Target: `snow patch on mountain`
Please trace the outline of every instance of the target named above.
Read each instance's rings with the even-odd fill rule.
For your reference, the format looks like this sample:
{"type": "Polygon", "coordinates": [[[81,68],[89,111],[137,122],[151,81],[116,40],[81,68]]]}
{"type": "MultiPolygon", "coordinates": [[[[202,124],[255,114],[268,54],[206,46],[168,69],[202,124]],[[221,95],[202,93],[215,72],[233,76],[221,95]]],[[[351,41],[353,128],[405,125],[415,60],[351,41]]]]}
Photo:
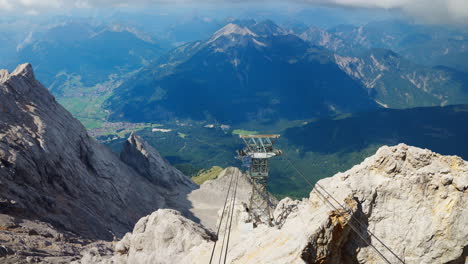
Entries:
{"type": "Polygon", "coordinates": [[[258,37],[258,35],[254,33],[249,29],[245,27],[242,27],[236,24],[230,23],[214,33],[212,37],[207,43],[211,43],[224,36],[236,35],[249,36],[258,37]]]}

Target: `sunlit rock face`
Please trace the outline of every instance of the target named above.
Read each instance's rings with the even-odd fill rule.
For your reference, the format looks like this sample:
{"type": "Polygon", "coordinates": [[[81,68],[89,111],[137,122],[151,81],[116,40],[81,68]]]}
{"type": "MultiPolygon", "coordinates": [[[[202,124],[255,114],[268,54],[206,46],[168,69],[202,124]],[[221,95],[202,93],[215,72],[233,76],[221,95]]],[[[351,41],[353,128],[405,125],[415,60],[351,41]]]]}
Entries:
{"type": "MultiPolygon", "coordinates": [[[[467,257],[468,235],[466,205],[468,201],[468,163],[455,156],[443,156],[427,150],[401,144],[393,147],[383,146],[376,154],[348,171],[318,182],[328,193],[321,191],[329,200],[331,196],[346,208],[347,212],[336,203],[336,208],[328,205],[318,193],[319,188],[312,191],[309,198],[298,202],[287,198],[280,201],[274,214],[278,224],[275,228],[262,225],[254,229],[248,219],[245,204],[236,202],[227,263],[386,263],[370,245],[372,245],[392,263],[399,263],[397,257],[392,254],[369,233],[371,232],[383,242],[401,259],[408,263],[464,263],[467,257]]],[[[149,223],[148,219],[161,219],[161,215],[169,214],[168,218],[177,218],[172,227],[170,223],[147,225],[144,231],[136,226],[134,232],[119,243],[114,254],[101,262],[135,260],[139,263],[171,263],[171,259],[177,259],[179,263],[208,263],[214,241],[200,225],[185,222],[183,230],[161,241],[161,225],[170,230],[181,225],[179,215],[169,211],[159,211],[141,221],[149,223]],[[171,248],[169,256],[156,258],[151,249],[171,248]],[[183,241],[197,241],[196,245],[183,241]],[[186,245],[184,250],[180,245],[186,245]]],[[[220,254],[219,244],[214,254],[216,263],[220,254]]],[[[223,230],[219,235],[220,240],[223,235],[223,230]]]]}

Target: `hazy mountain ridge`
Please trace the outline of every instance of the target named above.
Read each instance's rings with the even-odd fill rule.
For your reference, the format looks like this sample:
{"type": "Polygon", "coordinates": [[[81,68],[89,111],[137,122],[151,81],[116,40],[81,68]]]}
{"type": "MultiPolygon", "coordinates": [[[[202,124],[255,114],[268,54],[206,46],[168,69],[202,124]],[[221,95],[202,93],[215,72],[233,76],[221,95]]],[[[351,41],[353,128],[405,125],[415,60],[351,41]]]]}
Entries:
{"type": "Polygon", "coordinates": [[[302,118],[333,113],[367,109],[376,107],[359,83],[351,79],[335,64],[331,53],[326,50],[312,46],[292,34],[288,34],[267,22],[259,22],[250,28],[231,23],[214,33],[210,39],[185,45],[165,55],[154,64],[139,73],[116,89],[114,94],[107,102],[107,107],[112,113],[111,118],[117,120],[147,121],[165,119],[169,117],[199,119],[214,119],[234,122],[253,119],[274,119],[279,117],[302,118]]]}
{"type": "MultiPolygon", "coordinates": [[[[106,108],[112,112],[111,119],[142,122],[176,118],[202,120],[220,120],[226,122],[238,122],[244,120],[288,118],[300,119],[337,113],[361,111],[359,104],[354,104],[354,99],[364,101],[372,100],[384,107],[401,108],[468,103],[468,74],[448,68],[419,65],[387,49],[368,49],[365,26],[358,30],[363,42],[357,46],[360,51],[347,52],[351,54],[359,52],[360,56],[341,56],[339,50],[343,48],[351,49],[344,33],[333,33],[313,28],[301,35],[305,42],[270,21],[235,20],[213,34],[208,40],[188,43],[164,55],[153,64],[139,72],[131,80],[124,82],[106,102],[106,108]],[[213,98],[215,103],[221,100],[230,100],[231,108],[242,109],[237,115],[216,103],[204,104],[208,98],[213,98]],[[343,77],[341,70],[359,83],[343,77]],[[293,96],[299,93],[306,95],[299,99],[293,96]],[[309,41],[325,48],[308,44],[309,41]],[[131,98],[127,103],[120,98],[131,98]],[[349,100],[343,100],[344,91],[349,100]],[[307,96],[308,102],[300,101],[307,96]],[[181,102],[179,106],[175,110],[175,104],[181,102]],[[335,79],[330,76],[342,76],[335,79]],[[224,86],[221,91],[217,86],[224,86]]],[[[398,23],[394,32],[402,31],[398,23]]],[[[362,107],[370,106],[368,101],[362,107]]]]}
{"type": "Polygon", "coordinates": [[[445,67],[429,67],[415,64],[395,53],[389,50],[381,49],[371,49],[364,53],[358,57],[346,57],[335,55],[336,62],[341,68],[351,76],[361,81],[364,86],[368,88],[369,93],[373,98],[386,107],[395,108],[404,108],[422,106],[430,106],[454,104],[460,104],[468,102],[468,75],[445,67]]]}
{"type": "Polygon", "coordinates": [[[311,27],[299,35],[304,39],[310,41],[315,44],[329,49],[343,56],[357,56],[369,49],[378,48],[393,50],[401,55],[417,64],[432,66],[442,65],[448,67],[467,72],[468,66],[462,58],[465,58],[468,51],[468,31],[462,27],[413,24],[401,21],[387,21],[371,22],[362,26],[346,25],[342,25],[326,30],[315,27],[311,27]]]}
{"type": "Polygon", "coordinates": [[[140,36],[136,32],[129,28],[117,27],[95,26],[84,23],[68,23],[61,25],[55,26],[33,38],[30,42],[19,49],[14,63],[21,61],[29,61],[35,65],[38,78],[57,95],[61,95],[63,82],[60,81],[60,74],[75,75],[79,76],[83,85],[88,86],[107,81],[110,74],[124,74],[140,68],[162,53],[163,49],[153,42],[140,36]]]}

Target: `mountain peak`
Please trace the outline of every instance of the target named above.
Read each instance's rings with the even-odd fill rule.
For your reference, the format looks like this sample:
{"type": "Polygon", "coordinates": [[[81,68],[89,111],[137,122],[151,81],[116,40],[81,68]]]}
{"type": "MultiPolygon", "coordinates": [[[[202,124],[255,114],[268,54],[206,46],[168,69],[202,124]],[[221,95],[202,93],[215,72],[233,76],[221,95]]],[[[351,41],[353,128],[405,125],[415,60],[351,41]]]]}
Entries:
{"type": "Polygon", "coordinates": [[[252,32],[249,28],[238,25],[233,23],[230,23],[225,26],[219,30],[215,32],[209,42],[212,42],[223,36],[227,36],[235,34],[236,35],[249,36],[258,37],[258,35],[252,32]]]}
{"type": "Polygon", "coordinates": [[[249,28],[254,32],[259,35],[263,36],[276,35],[284,35],[288,34],[288,31],[283,28],[279,26],[271,20],[266,20],[256,23],[250,27],[249,28]]]}
{"type": "Polygon", "coordinates": [[[25,63],[20,65],[13,71],[14,72],[10,75],[15,76],[23,76],[29,78],[34,79],[34,72],[31,64],[29,63],[25,63]]]}
{"type": "Polygon", "coordinates": [[[186,188],[193,189],[195,185],[193,182],[179,171],[171,166],[168,161],[163,158],[158,151],[148,144],[145,140],[133,133],[132,133],[124,145],[124,148],[120,155],[122,161],[135,169],[140,174],[156,185],[164,187],[168,190],[173,188],[181,190],[186,188]]]}
{"type": "Polygon", "coordinates": [[[1,69],[0,72],[0,83],[2,83],[6,81],[8,79],[9,75],[9,71],[4,69],[1,69]]]}
{"type": "Polygon", "coordinates": [[[1,69],[0,72],[0,82],[3,83],[7,81],[11,76],[21,76],[25,77],[29,79],[35,79],[34,72],[31,64],[29,63],[25,63],[20,65],[11,73],[7,70],[1,69]]]}

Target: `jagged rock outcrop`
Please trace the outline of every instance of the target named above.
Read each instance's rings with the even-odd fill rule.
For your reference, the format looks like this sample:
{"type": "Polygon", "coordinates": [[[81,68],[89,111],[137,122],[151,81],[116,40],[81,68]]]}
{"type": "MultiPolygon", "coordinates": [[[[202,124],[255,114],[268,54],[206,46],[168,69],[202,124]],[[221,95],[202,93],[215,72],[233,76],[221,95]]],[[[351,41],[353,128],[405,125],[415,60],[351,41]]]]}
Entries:
{"type": "MultiPolygon", "coordinates": [[[[468,212],[465,207],[468,202],[468,163],[455,156],[443,156],[427,150],[401,144],[397,146],[380,148],[376,154],[348,171],[318,182],[329,194],[322,192],[327,199],[331,195],[347,209],[343,210],[337,203],[334,208],[327,205],[315,188],[311,193],[309,199],[294,201],[288,198],[281,201],[275,213],[276,217],[282,215],[284,220],[280,228],[261,225],[253,230],[251,223],[246,223],[246,213],[243,205],[237,204],[234,216],[234,223],[228,253],[227,263],[384,263],[370,245],[375,246],[391,263],[398,263],[397,259],[371,236],[370,231],[388,246],[397,255],[407,263],[464,263],[468,257],[468,212]]],[[[201,231],[193,232],[193,238],[198,241],[197,246],[186,250],[171,250],[171,255],[157,263],[171,263],[169,259],[177,259],[179,263],[205,263],[209,261],[213,241],[201,231]]],[[[133,263],[152,263],[147,256],[148,249],[174,247],[178,241],[172,236],[166,240],[160,240],[160,235],[149,230],[150,226],[146,225],[144,240],[127,244],[129,249],[137,246],[142,247],[132,253],[133,263]]],[[[124,251],[120,251],[113,257],[127,259],[131,256],[124,251]]],[[[169,230],[181,225],[177,221],[173,227],[165,226],[169,230]]],[[[183,241],[191,240],[184,237],[183,241]]]]}
{"type": "MultiPolygon", "coordinates": [[[[51,224],[56,228],[69,231],[87,238],[111,239],[113,235],[121,236],[131,229],[139,218],[161,208],[169,207],[187,211],[190,205],[179,191],[176,195],[165,187],[171,183],[178,186],[170,186],[174,189],[192,188],[190,182],[181,178],[183,175],[161,159],[155,150],[147,148],[145,144],[131,137],[132,142],[126,145],[126,152],[134,154],[145,165],[138,167],[138,171],[131,167],[136,164],[123,153],[124,160],[130,163],[130,167],[106,147],[99,144],[88,135],[84,127],[68,112],[56,102],[55,98],[36,80],[30,64],[22,64],[12,74],[5,70],[0,70],[0,213],[7,214],[18,218],[37,219],[51,224]],[[166,173],[177,180],[168,183],[166,173]],[[165,184],[157,185],[164,180],[165,184]]],[[[0,230],[4,227],[0,224],[0,230]]]]}
{"type": "Polygon", "coordinates": [[[121,160],[123,161],[132,167],[141,175],[147,178],[148,180],[157,185],[165,188],[169,190],[176,190],[180,192],[185,189],[189,189],[191,190],[196,188],[196,184],[191,181],[188,177],[184,175],[178,170],[171,166],[168,161],[163,158],[153,147],[139,137],[132,133],[124,145],[124,148],[120,154],[121,160]]]}
{"type": "Polygon", "coordinates": [[[193,206],[193,201],[189,200],[188,196],[192,191],[198,189],[197,185],[181,172],[175,168],[165,159],[159,154],[160,153],[140,137],[132,133],[124,144],[124,147],[120,154],[121,160],[131,167],[150,182],[154,184],[156,190],[165,198],[165,202],[164,206],[159,208],[171,208],[177,210],[187,217],[194,221],[198,222],[201,220],[192,212],[193,206]]]}

